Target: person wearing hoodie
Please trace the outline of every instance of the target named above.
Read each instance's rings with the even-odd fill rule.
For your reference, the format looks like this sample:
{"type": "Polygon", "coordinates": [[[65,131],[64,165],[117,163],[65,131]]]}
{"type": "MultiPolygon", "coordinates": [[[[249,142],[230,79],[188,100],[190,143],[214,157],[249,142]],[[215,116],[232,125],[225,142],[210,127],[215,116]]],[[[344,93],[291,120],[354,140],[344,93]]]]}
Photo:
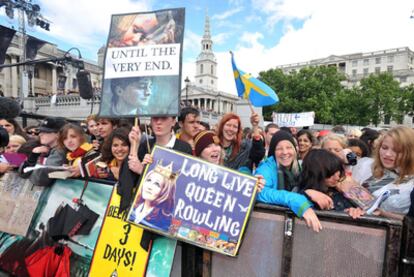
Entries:
{"type": "Polygon", "coordinates": [[[297,178],[300,172],[300,168],[296,146],[293,136],[287,132],[281,130],[274,134],[271,140],[269,147],[268,157],[260,163],[256,171],[256,175],[261,175],[265,180],[265,187],[257,194],[257,201],[268,204],[279,205],[288,207],[299,217],[303,217],[309,227],[318,232],[322,229],[320,221],[312,208],[312,203],[303,195],[291,191],[297,191],[297,178]]]}

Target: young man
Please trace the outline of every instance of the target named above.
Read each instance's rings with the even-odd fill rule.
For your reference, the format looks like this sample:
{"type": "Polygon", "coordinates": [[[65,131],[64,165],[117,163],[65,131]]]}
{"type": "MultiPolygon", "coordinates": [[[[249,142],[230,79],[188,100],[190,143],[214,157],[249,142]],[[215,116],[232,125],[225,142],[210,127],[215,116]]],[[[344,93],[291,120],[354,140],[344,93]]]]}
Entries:
{"type": "Polygon", "coordinates": [[[265,128],[265,149],[266,153],[265,156],[267,157],[268,152],[267,154],[269,148],[270,142],[274,134],[278,131],[279,131],[279,127],[278,125],[273,123],[269,123],[265,128]]]}
{"type": "Polygon", "coordinates": [[[98,137],[94,140],[92,142],[93,146],[95,150],[99,151],[102,146],[104,140],[111,134],[113,130],[117,128],[119,123],[119,120],[115,119],[101,117],[97,119],[98,137]]]}
{"type": "MultiPolygon", "coordinates": [[[[137,183],[140,176],[143,171],[145,165],[144,160],[145,156],[150,153],[154,145],[162,146],[188,154],[192,154],[191,146],[187,143],[176,138],[176,137],[172,131],[176,121],[175,117],[152,117],[150,122],[154,137],[148,139],[148,144],[146,140],[141,142],[137,153],[130,152],[127,162],[123,162],[120,171],[118,193],[121,197],[120,209],[123,210],[128,207],[133,197],[132,190],[137,183]]],[[[129,138],[132,145],[141,141],[141,133],[139,127],[133,127],[129,135],[129,138]]]]}
{"type": "Polygon", "coordinates": [[[55,180],[49,178],[48,175],[50,172],[55,171],[46,168],[33,170],[34,171],[24,172],[25,168],[34,166],[38,163],[45,165],[60,166],[64,164],[66,160],[65,153],[57,147],[58,143],[58,135],[59,131],[66,123],[65,119],[58,117],[57,118],[47,117],[41,124],[39,128],[39,134],[40,146],[33,148],[31,153],[26,161],[20,166],[19,171],[20,176],[24,178],[29,178],[34,185],[43,186],[51,186],[55,180]]]}
{"type": "Polygon", "coordinates": [[[194,149],[194,143],[193,139],[196,134],[200,131],[200,111],[192,107],[186,107],[182,109],[178,118],[178,122],[181,129],[180,133],[178,135],[177,133],[177,138],[186,142],[191,145],[192,149],[194,149]]]}

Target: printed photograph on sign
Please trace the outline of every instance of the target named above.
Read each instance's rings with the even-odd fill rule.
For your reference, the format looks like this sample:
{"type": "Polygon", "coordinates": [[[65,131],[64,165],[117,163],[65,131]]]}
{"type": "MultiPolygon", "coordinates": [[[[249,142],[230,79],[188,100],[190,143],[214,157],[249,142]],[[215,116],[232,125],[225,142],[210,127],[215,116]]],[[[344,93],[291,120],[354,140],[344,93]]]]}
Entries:
{"type": "Polygon", "coordinates": [[[141,181],[127,219],[130,222],[166,236],[191,243],[204,248],[231,256],[236,255],[242,239],[244,230],[255,198],[256,188],[256,178],[242,174],[236,171],[167,149],[157,146],[152,151],[153,163],[146,168],[141,181]]]}
{"type": "Polygon", "coordinates": [[[181,87],[182,46],[184,29],[184,9],[171,9],[140,13],[113,15],[105,55],[103,88],[101,97],[100,116],[108,117],[172,115],[177,115],[179,107],[179,102],[181,87]]]}

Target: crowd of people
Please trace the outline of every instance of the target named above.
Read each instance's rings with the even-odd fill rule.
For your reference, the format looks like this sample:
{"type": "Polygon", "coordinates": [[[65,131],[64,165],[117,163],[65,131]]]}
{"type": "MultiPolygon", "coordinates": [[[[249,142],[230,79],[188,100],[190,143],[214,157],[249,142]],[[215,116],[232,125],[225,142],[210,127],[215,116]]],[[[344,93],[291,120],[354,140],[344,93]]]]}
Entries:
{"type": "MultiPolygon", "coordinates": [[[[406,215],[413,215],[414,179],[414,129],[398,126],[388,130],[378,131],[369,128],[346,130],[341,126],[336,126],[331,130],[317,131],[305,128],[300,130],[292,127],[280,127],[273,122],[261,128],[259,115],[253,112],[250,118],[251,126],[242,127],[239,115],[232,113],[226,113],[215,127],[200,121],[200,111],[193,107],[186,107],[181,110],[177,123],[177,117],[151,117],[149,126],[136,126],[132,120],[107,118],[90,115],[81,123],[69,123],[63,118],[46,118],[37,126],[29,126],[23,129],[15,119],[0,119],[0,124],[9,132],[10,142],[2,151],[0,158],[0,171],[1,175],[17,169],[21,177],[30,179],[35,186],[51,186],[55,180],[49,177],[49,173],[57,169],[43,168],[35,170],[24,170],[37,164],[56,166],[65,166],[68,178],[86,177],[82,165],[88,157],[100,157],[98,173],[92,177],[118,181],[118,192],[121,196],[121,210],[131,207],[137,184],[146,166],[153,162],[150,153],[154,145],[163,146],[223,166],[258,177],[258,186],[257,202],[288,207],[299,217],[303,218],[311,229],[318,232],[323,228],[314,210],[333,210],[347,213],[355,219],[367,212],[348,198],[345,193],[350,186],[358,186],[366,189],[376,197],[386,190],[391,192],[372,215],[401,219],[406,215]],[[27,157],[19,164],[10,163],[8,153],[19,153],[27,157]]],[[[160,204],[160,199],[146,199],[138,206],[142,220],[150,221],[155,203],[160,204]]],[[[164,182],[158,181],[156,189],[164,190],[164,182]]],[[[142,195],[151,195],[151,191],[140,191],[142,195]]]]}

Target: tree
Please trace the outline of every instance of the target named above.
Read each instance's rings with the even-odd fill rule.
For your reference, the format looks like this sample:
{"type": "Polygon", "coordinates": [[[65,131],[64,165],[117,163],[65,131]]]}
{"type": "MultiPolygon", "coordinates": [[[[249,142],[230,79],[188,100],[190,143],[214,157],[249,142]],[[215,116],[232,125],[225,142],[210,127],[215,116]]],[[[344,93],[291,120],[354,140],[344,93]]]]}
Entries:
{"type": "Polygon", "coordinates": [[[389,73],[380,73],[382,74],[370,75],[369,77],[365,78],[360,81],[360,89],[362,93],[362,98],[366,103],[366,107],[369,112],[369,116],[373,125],[377,126],[380,123],[392,119],[400,120],[405,109],[401,106],[401,102],[404,101],[403,93],[399,86],[399,82],[393,79],[393,76],[389,73]]]}
{"type": "Polygon", "coordinates": [[[336,67],[331,67],[321,66],[319,67],[313,67],[303,68],[298,72],[293,72],[286,75],[279,69],[266,71],[259,74],[261,80],[265,82],[275,90],[280,99],[280,103],[269,107],[264,107],[264,118],[269,119],[273,111],[279,112],[292,113],[299,112],[314,111],[316,115],[316,121],[323,123],[335,123],[334,117],[335,111],[333,110],[336,94],[343,89],[341,81],[345,80],[345,76],[341,73],[337,71],[336,67]]]}

